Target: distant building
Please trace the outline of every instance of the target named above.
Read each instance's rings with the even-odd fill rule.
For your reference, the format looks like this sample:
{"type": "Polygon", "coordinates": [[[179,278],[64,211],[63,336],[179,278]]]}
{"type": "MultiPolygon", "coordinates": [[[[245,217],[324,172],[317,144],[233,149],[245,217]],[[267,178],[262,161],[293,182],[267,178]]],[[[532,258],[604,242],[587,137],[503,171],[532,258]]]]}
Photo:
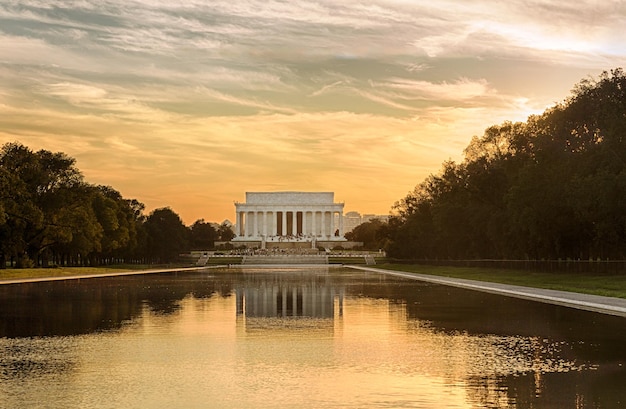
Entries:
{"type": "Polygon", "coordinates": [[[368,214],[364,214],[362,217],[362,223],[365,223],[373,220],[376,219],[380,220],[382,222],[387,222],[389,218],[389,215],[384,215],[368,214]]]}
{"type": "Polygon", "coordinates": [[[387,215],[366,214],[362,215],[358,212],[354,211],[349,211],[344,216],[344,226],[345,232],[349,232],[361,224],[368,222],[372,220],[377,219],[383,222],[388,221],[389,216],[387,215]]]}
{"type": "Polygon", "coordinates": [[[360,213],[355,211],[349,211],[351,212],[347,212],[344,216],[344,227],[346,232],[349,232],[362,223],[362,218],[360,213]]]}

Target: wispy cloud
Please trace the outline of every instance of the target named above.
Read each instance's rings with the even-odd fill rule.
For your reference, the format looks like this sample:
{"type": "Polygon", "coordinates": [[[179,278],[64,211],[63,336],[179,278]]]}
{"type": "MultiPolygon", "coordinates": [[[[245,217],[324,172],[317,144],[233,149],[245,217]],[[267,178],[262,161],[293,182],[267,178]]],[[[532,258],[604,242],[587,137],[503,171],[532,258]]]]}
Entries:
{"type": "Polygon", "coordinates": [[[484,79],[473,81],[466,78],[461,78],[452,82],[444,81],[440,83],[435,83],[427,81],[414,80],[399,78],[392,78],[382,84],[383,86],[403,91],[414,96],[408,98],[415,98],[439,100],[454,100],[461,101],[473,98],[484,96],[492,92],[489,88],[487,81],[484,79]]]}
{"type": "Polygon", "coordinates": [[[375,0],[365,3],[359,1],[249,0],[227,1],[105,0],[91,3],[79,0],[6,0],[0,3],[0,142],[19,140],[33,147],[63,151],[78,158],[80,168],[97,183],[113,184],[126,195],[145,200],[149,207],[170,204],[186,218],[224,219],[232,213],[231,199],[240,198],[245,190],[276,186],[295,190],[330,189],[348,201],[359,202],[362,211],[383,212],[444,160],[459,157],[471,136],[504,119],[521,120],[564,98],[576,80],[622,63],[626,55],[622,34],[626,21],[626,6],[622,0],[567,2],[548,0],[493,2],[375,0]],[[206,201],[186,192],[212,191],[222,204],[216,215],[200,213],[206,201]],[[380,194],[369,198],[373,179],[380,194]]]}
{"type": "Polygon", "coordinates": [[[264,111],[270,112],[293,113],[297,113],[297,111],[293,108],[278,106],[268,101],[259,100],[255,98],[253,99],[238,97],[207,88],[202,87],[198,88],[199,92],[211,98],[221,102],[248,107],[257,108],[264,111]]]}

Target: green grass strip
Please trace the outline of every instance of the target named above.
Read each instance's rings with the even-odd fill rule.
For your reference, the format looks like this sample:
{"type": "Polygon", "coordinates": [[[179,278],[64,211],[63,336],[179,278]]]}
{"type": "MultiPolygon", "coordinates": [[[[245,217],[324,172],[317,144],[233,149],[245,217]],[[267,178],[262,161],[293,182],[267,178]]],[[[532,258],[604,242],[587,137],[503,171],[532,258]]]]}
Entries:
{"type": "Polygon", "coordinates": [[[538,288],[566,291],[588,294],[621,298],[626,298],[626,275],[596,275],[580,273],[554,273],[468,267],[455,267],[397,264],[378,264],[371,267],[407,272],[465,279],[538,288]]]}
{"type": "Polygon", "coordinates": [[[126,265],[120,265],[101,267],[66,267],[44,268],[5,269],[0,269],[0,280],[27,279],[32,278],[55,277],[68,277],[84,275],[92,275],[140,270],[150,270],[162,268],[167,269],[181,267],[189,267],[189,265],[141,265],[130,264],[126,265]]]}

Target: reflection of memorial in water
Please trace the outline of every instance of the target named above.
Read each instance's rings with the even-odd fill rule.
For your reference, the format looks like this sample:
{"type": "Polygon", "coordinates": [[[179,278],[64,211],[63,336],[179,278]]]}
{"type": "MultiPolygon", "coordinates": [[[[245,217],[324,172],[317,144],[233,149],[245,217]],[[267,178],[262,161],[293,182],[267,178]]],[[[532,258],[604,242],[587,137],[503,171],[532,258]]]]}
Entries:
{"type": "Polygon", "coordinates": [[[345,288],[332,282],[328,273],[321,270],[322,274],[308,274],[294,276],[292,271],[288,274],[268,274],[257,272],[244,274],[244,279],[235,289],[237,315],[239,323],[244,325],[246,329],[257,328],[276,328],[280,326],[287,328],[318,326],[328,329],[334,326],[333,321],[343,315],[343,307],[345,292],[345,288]]]}

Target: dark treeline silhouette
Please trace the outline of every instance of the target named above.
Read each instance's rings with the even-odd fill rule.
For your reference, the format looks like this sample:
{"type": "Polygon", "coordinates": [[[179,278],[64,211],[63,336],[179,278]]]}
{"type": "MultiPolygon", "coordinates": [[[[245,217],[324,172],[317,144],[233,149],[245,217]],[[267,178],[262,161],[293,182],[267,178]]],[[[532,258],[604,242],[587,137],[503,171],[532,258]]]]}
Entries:
{"type": "Polygon", "coordinates": [[[7,143],[0,149],[0,268],[5,268],[7,264],[17,267],[60,265],[67,266],[127,263],[169,263],[176,260],[180,252],[194,249],[201,250],[213,247],[214,241],[220,238],[230,239],[228,226],[221,226],[217,230],[210,224],[201,219],[189,227],[185,226],[178,215],[168,207],[155,210],[147,216],[143,215],[144,205],[136,200],[123,198],[119,192],[108,186],[98,186],[87,183],[75,165],[75,160],[62,153],[55,153],[45,150],[35,152],[18,143],[7,143]]]}
{"type": "Polygon", "coordinates": [[[604,73],[597,79],[585,79],[576,86],[567,100],[522,123],[505,122],[488,128],[482,137],[474,137],[465,151],[465,158],[461,163],[445,162],[439,174],[431,175],[394,206],[395,214],[386,226],[388,256],[409,259],[581,259],[624,259],[626,255],[626,77],[621,68],[604,73]]]}

